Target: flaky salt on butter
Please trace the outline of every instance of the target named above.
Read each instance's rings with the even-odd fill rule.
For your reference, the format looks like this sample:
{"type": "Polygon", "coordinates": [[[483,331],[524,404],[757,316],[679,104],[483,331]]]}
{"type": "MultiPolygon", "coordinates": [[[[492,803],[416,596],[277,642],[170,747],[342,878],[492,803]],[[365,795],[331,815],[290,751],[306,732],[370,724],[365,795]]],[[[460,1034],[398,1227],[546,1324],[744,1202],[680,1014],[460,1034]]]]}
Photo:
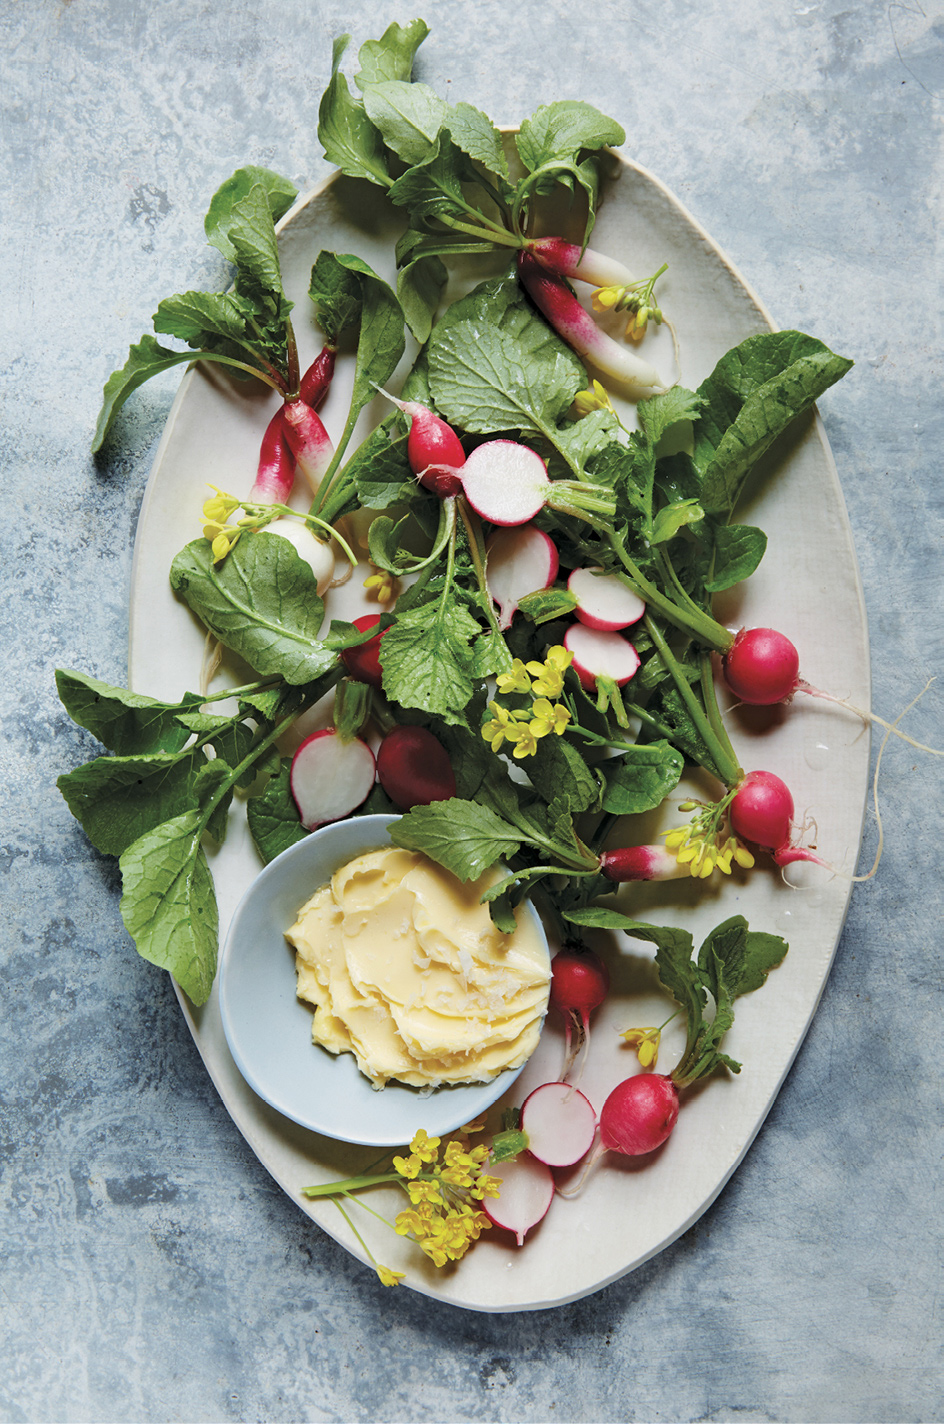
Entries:
{"type": "Polygon", "coordinates": [[[296,951],[297,996],[315,1006],[312,1040],[334,1053],[353,1052],[361,1070],[377,1088],[394,1079],[417,1086],[487,1081],[506,1069],[518,1067],[534,1052],[547,1006],[551,974],[548,948],[531,915],[519,909],[514,936],[499,932],[479,898],[498,872],[465,884],[420,853],[388,848],[363,854],[342,867],[303,907],[286,937],[296,951]]]}

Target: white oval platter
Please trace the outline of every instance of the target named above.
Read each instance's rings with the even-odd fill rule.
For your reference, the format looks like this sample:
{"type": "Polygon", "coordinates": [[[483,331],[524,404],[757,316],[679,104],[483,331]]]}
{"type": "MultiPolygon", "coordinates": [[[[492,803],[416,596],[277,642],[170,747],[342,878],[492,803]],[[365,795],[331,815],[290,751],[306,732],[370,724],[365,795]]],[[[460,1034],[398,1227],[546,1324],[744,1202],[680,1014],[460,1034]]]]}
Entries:
{"type": "MultiPolygon", "coordinates": [[[[407,1286],[444,1302],[488,1313],[548,1308],[582,1298],[634,1269],[682,1234],[711,1204],[739,1164],[764,1120],[812,1020],[831,965],[850,894],[850,880],[806,865],[792,870],[794,889],[767,868],[717,886],[676,881],[662,886],[624,887],[616,903],[638,918],[684,926],[699,943],[714,924],[742,912],[752,927],[785,935],[792,949],[763,989],[742,999],[724,1048],[744,1066],[739,1076],[715,1077],[687,1093],[677,1129],[665,1147],[648,1159],[604,1160],[575,1200],[559,1199],[520,1250],[498,1231],[487,1232],[458,1265],[439,1272],[409,1243],[361,1212],[357,1224],[377,1260],[405,1273],[407,1286]]],[[[849,525],[833,460],[818,416],[803,418],[767,461],[767,478],[750,489],[738,515],[768,532],[768,552],[758,572],[716,608],[729,625],[775,625],[797,643],[806,680],[869,707],[869,668],[865,612],[849,525]]],[[[205,631],[171,592],[167,574],[175,553],[199,533],[208,483],[239,494],[252,484],[261,435],[276,398],[231,383],[214,371],[196,367],[185,377],[170,414],[144,497],[136,540],[130,620],[129,686],[168,700],[198,687],[205,631]]],[[[677,328],[683,384],[698,386],[725,351],[749,335],[774,327],[764,308],[712,240],[657,178],[625,160],[614,159],[592,243],[645,275],[668,262],[657,296],[677,328]]],[[[801,697],[789,708],[729,714],[733,739],[746,770],[762,766],[782,776],[794,792],[798,815],[816,817],[818,852],[848,876],[853,872],[862,830],[869,765],[869,735],[856,718],[825,702],[801,697]]],[[[377,1152],[309,1133],[265,1104],[244,1082],[226,1047],[216,990],[201,1010],[177,994],[202,1059],[233,1120],[276,1181],[317,1224],[361,1260],[367,1259],[332,1203],[302,1198],[303,1187],[361,1171],[377,1152]]],[[[334,175],[297,202],[279,226],[285,288],[296,303],[296,330],[303,366],[322,345],[307,296],[310,267],[321,248],[357,254],[391,282],[398,219],[368,185],[334,175]]],[[[583,1088],[598,1110],[611,1087],[638,1067],[618,1033],[624,1027],[662,1023],[673,1008],[657,984],[649,945],[597,931],[588,939],[610,962],[613,992],[595,1018],[583,1088]]],[[[226,845],[211,859],[220,909],[221,939],[246,886],[262,869],[239,806],[233,806],[226,845]]],[[[550,1014],[541,1044],[512,1093],[516,1104],[538,1083],[558,1076],[562,1050],[561,1029],[550,1014]]],[[[330,433],[337,436],[346,417],[353,365],[344,355],[322,414],[330,433]]],[[[370,608],[357,576],[330,596],[329,614],[350,619],[370,608]]],[[[666,327],[647,338],[647,351],[667,380],[676,374],[666,327]]],[[[683,1042],[675,1023],[664,1034],[659,1067],[669,1071],[683,1042]]],[[[393,1188],[373,1193],[370,1205],[392,1218],[406,1200],[393,1188]]],[[[451,282],[447,300],[499,269],[492,263],[451,282]]],[[[363,415],[355,444],[390,410],[380,397],[363,415]]],[[[248,680],[248,671],[224,664],[215,687],[248,680]]],[[[673,821],[668,809],[645,839],[673,821]]]]}

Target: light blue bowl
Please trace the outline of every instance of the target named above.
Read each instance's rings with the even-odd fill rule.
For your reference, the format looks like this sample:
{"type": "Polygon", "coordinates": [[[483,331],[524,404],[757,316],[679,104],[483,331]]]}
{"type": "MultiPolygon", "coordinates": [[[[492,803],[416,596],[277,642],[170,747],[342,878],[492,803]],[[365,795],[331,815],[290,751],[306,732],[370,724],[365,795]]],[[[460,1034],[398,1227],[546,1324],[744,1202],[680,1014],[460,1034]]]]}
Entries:
{"type": "MultiPolygon", "coordinates": [[[[275,858],[252,884],[237,907],[225,941],[219,971],[220,1008],[227,1045],[242,1076],[260,1097],[287,1117],[313,1131],[347,1142],[394,1147],[408,1143],[419,1127],[439,1137],[477,1118],[509,1089],[522,1070],[507,1071],[485,1084],[449,1085],[430,1091],[392,1082],[378,1092],[360,1071],[352,1054],[333,1055],[311,1042],[312,1009],[296,997],[295,953],[284,937],[304,902],[344,864],[362,853],[391,844],[388,828],[396,816],[371,815],[326,825],[275,858]]],[[[529,903],[526,907],[545,939],[538,915],[529,903]]]]}

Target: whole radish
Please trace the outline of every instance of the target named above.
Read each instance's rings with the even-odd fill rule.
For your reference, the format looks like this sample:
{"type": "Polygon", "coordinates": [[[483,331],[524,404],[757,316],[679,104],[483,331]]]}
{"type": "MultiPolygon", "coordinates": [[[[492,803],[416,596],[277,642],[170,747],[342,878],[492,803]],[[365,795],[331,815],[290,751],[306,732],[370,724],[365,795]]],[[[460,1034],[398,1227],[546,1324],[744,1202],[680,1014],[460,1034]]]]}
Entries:
{"type": "Polygon", "coordinates": [[[333,448],[324,426],[318,415],[304,400],[286,401],[283,407],[283,423],[286,439],[295,456],[298,467],[306,477],[313,493],[317,493],[323,476],[331,461],[333,448]]]}
{"type": "MultiPolygon", "coordinates": [[[[379,659],[379,655],[382,633],[363,643],[341,650],[341,659],[349,676],[379,689],[382,687],[382,671],[379,659]]],[[[361,631],[365,631],[380,624],[380,615],[363,615],[354,620],[354,627],[361,631]]]]}
{"type": "Polygon", "coordinates": [[[296,459],[286,437],[283,416],[283,409],[281,405],[270,420],[264,433],[261,444],[256,478],[249,495],[249,501],[255,503],[286,503],[291,495],[295,477],[296,459]]]}
{"type": "Polygon", "coordinates": [[[689,867],[681,862],[663,845],[654,844],[613,848],[602,853],[600,860],[600,870],[609,879],[617,883],[673,879],[689,876],[689,867]]]}
{"type": "Polygon", "coordinates": [[[309,564],[316,579],[318,595],[324,594],[334,578],[335,560],[331,545],[319,538],[301,521],[287,517],[283,517],[273,521],[265,527],[265,532],[277,535],[289,541],[301,558],[309,564]]]}
{"type": "Polygon", "coordinates": [[[392,729],[383,739],[377,755],[377,774],[382,788],[399,809],[405,812],[413,807],[451,798],[456,795],[455,775],[447,751],[432,733],[420,726],[401,725],[392,729]]]}
{"type": "Polygon", "coordinates": [[[609,976],[606,966],[594,952],[583,947],[569,947],[559,950],[552,961],[552,980],[549,1000],[562,1015],[565,1027],[565,1056],[561,1077],[562,1081],[566,1078],[582,1046],[584,1050],[581,1068],[586,1057],[590,1038],[589,1016],[606,998],[609,987],[609,976]]]}
{"type": "Polygon", "coordinates": [[[799,679],[799,655],[793,643],[781,633],[769,628],[741,629],[736,635],[731,648],[722,660],[723,676],[728,687],[741,701],[750,705],[773,705],[790,699],[802,684],[799,679]]]}
{"type": "Polygon", "coordinates": [[[413,401],[402,401],[382,391],[385,396],[411,420],[407,443],[407,456],[411,469],[421,484],[442,499],[462,494],[462,483],[458,472],[465,463],[466,455],[458,436],[450,425],[421,403],[413,401]]]}
{"type": "Polygon", "coordinates": [[[790,790],[779,777],[767,771],[755,771],[747,774],[739,785],[729,805],[729,818],[734,834],[771,852],[776,863],[782,867],[800,860],[826,866],[825,862],[806,848],[792,843],[794,803],[790,790]]]}
{"type": "Polygon", "coordinates": [[[560,237],[551,236],[530,240],[526,244],[526,250],[542,267],[555,276],[582,281],[596,287],[627,286],[634,282],[634,276],[621,262],[588,248],[583,248],[560,237]]]}
{"type": "Polygon", "coordinates": [[[666,1141],[676,1124],[679,1113],[679,1096],[677,1087],[670,1077],[660,1074],[642,1073],[623,1081],[614,1088],[603,1105],[600,1116],[600,1140],[602,1149],[615,1151],[627,1156],[637,1156],[653,1151],[666,1141]]]}
{"type": "Polygon", "coordinates": [[[335,369],[337,349],[332,343],[326,342],[321,351],[303,375],[299,387],[299,398],[314,409],[319,407],[327,394],[335,369]]]}

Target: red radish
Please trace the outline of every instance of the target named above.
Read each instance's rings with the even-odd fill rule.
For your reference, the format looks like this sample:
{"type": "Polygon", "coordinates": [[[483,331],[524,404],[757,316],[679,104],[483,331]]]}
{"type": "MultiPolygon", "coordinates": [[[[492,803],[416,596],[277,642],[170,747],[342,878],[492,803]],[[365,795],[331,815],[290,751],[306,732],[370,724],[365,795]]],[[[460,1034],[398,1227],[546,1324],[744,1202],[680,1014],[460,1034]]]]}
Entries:
{"type": "Polygon", "coordinates": [[[586,357],[603,372],[627,386],[632,394],[643,396],[664,388],[662,380],[654,368],[603,332],[582,305],[564,280],[551,274],[533,257],[523,250],[517,258],[519,276],[529,295],[557,333],[580,355],[586,357]]]}
{"type": "Polygon", "coordinates": [[[621,847],[604,852],[600,860],[600,871],[610,880],[620,883],[634,881],[666,880],[688,876],[690,872],[688,864],[680,864],[675,857],[665,846],[656,844],[621,847]]]}
{"type": "Polygon", "coordinates": [[[301,380],[299,390],[300,399],[316,410],[325,398],[334,374],[337,348],[330,343],[326,343],[319,354],[308,368],[301,380]]]}
{"type": "Polygon", "coordinates": [[[521,1128],[527,1139],[529,1153],[550,1167],[572,1166],[587,1154],[593,1144],[597,1123],[596,1114],[589,1100],[579,1090],[561,1082],[540,1085],[526,1099],[521,1110],[521,1128]]]}
{"type": "Polygon", "coordinates": [[[588,627],[603,631],[618,631],[640,621],[647,607],[642,599],[615,574],[606,574],[599,568],[574,569],[568,580],[568,588],[578,601],[575,610],[576,617],[588,627]]]}
{"type": "Polygon", "coordinates": [[[621,687],[631,680],[641,663],[634,646],[618,633],[598,630],[577,622],[569,628],[564,636],[564,645],[573,655],[573,667],[586,691],[593,692],[598,678],[608,678],[621,687]]]}
{"type": "Polygon", "coordinates": [[[497,1178],[501,1182],[499,1198],[485,1198],[481,1208],[494,1224],[513,1233],[519,1246],[523,1244],[526,1233],[546,1215],[555,1194],[555,1182],[549,1167],[525,1152],[512,1160],[489,1163],[486,1169],[489,1176],[497,1178]]]}
{"type": "Polygon", "coordinates": [[[729,812],[731,826],[735,835],[770,851],[776,851],[789,844],[794,810],[793,798],[785,783],[773,773],[762,771],[752,771],[745,776],[730,803],[729,812]]]}
{"type": "Polygon", "coordinates": [[[590,1037],[589,1016],[605,1000],[609,987],[609,976],[606,966],[594,952],[582,947],[562,949],[553,957],[550,1001],[563,1016],[565,1027],[565,1057],[561,1077],[562,1081],[566,1078],[582,1046],[584,1051],[581,1068],[586,1057],[590,1037]]]}
{"type": "Polygon", "coordinates": [[[642,1073],[623,1081],[609,1095],[602,1108],[600,1118],[600,1141],[602,1150],[612,1150],[628,1156],[637,1156],[653,1151],[665,1142],[675,1126],[679,1112],[679,1097],[677,1087],[668,1076],[658,1074],[642,1073]]]}
{"type": "Polygon", "coordinates": [[[288,517],[284,517],[275,520],[266,526],[266,532],[275,534],[289,541],[303,560],[309,564],[316,579],[318,595],[322,595],[329,587],[334,576],[335,560],[331,545],[321,540],[302,522],[288,517]]]}
{"type": "Polygon", "coordinates": [[[589,248],[584,249],[559,237],[547,237],[527,242],[527,251],[544,268],[555,276],[583,281],[596,287],[633,285],[636,279],[622,263],[589,248]]]}
{"type": "Polygon", "coordinates": [[[299,812],[302,825],[307,830],[313,830],[324,824],[347,817],[366,799],[375,781],[375,758],[369,747],[358,738],[344,741],[334,729],[325,729],[314,733],[303,741],[293,757],[290,770],[290,789],[299,812]]]}
{"type": "MultiPolygon", "coordinates": [[[[343,649],[340,654],[346,670],[350,677],[380,689],[382,685],[382,671],[379,660],[379,650],[383,633],[378,633],[375,637],[359,645],[343,649]]],[[[381,615],[364,615],[354,620],[353,626],[360,631],[365,631],[379,624],[381,615]]]]}
{"type": "Polygon", "coordinates": [[[799,655],[793,643],[782,634],[771,628],[741,629],[736,635],[732,647],[722,659],[723,674],[728,687],[744,703],[751,705],[773,705],[790,699],[802,684],[799,679],[799,655]]]}
{"type": "Polygon", "coordinates": [[[393,729],[384,738],[377,754],[377,774],[382,788],[399,809],[406,812],[415,806],[452,798],[456,795],[455,777],[448,753],[434,735],[425,728],[418,726],[401,725],[393,729]]]}
{"type": "Polygon", "coordinates": [[[316,413],[304,400],[287,401],[283,408],[283,419],[286,438],[295,456],[298,466],[306,476],[313,493],[317,493],[321,480],[331,461],[333,448],[324,426],[316,413]]]}
{"type": "Polygon", "coordinates": [[[280,406],[270,420],[262,439],[256,478],[249,495],[249,502],[260,503],[287,503],[292,491],[296,467],[296,459],[286,438],[283,416],[284,407],[280,406]]]}
{"type": "Polygon", "coordinates": [[[486,581],[489,592],[499,607],[499,628],[503,631],[509,628],[520,600],[526,595],[550,587],[557,576],[559,563],[557,549],[549,536],[534,525],[526,524],[496,532],[490,538],[487,545],[486,581]]]}
{"type": "Polygon", "coordinates": [[[451,426],[420,402],[402,401],[381,390],[382,394],[407,416],[411,422],[407,445],[408,462],[419,482],[442,498],[452,497],[462,493],[462,484],[458,472],[465,463],[466,455],[459,438],[451,426]]]}

